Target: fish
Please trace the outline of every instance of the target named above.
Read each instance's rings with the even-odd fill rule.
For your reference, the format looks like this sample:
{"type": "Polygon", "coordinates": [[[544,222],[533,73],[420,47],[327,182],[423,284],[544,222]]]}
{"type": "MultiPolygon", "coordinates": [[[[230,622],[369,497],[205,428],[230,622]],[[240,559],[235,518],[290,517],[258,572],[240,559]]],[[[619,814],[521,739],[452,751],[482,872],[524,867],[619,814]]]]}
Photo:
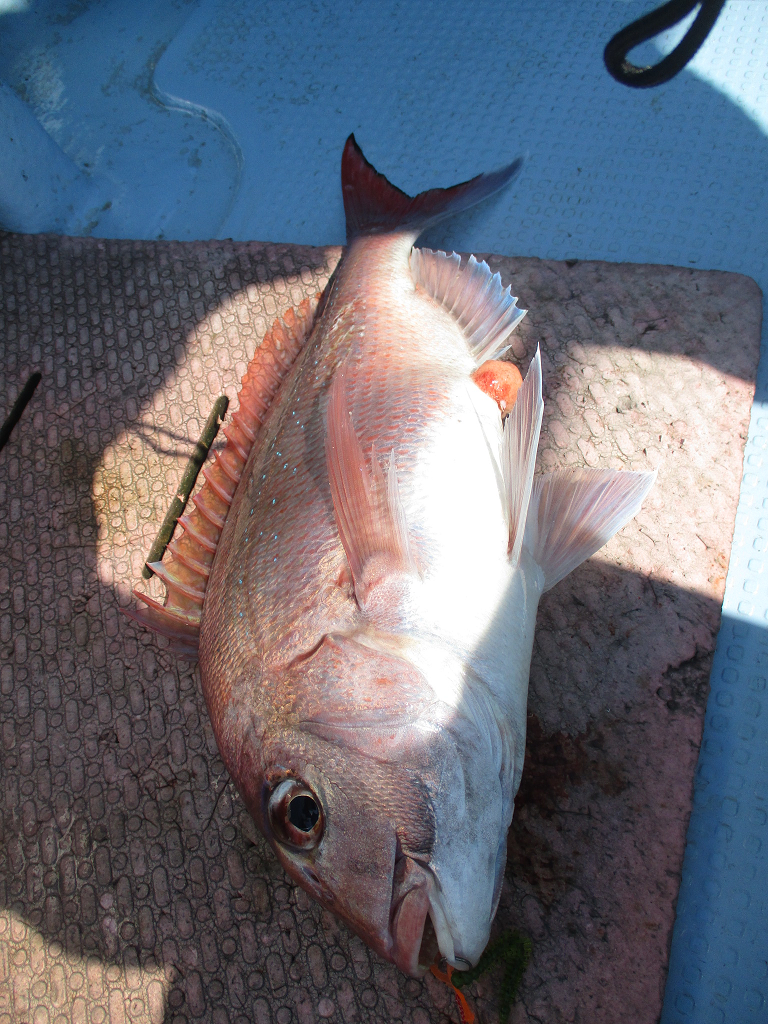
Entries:
{"type": "Polygon", "coordinates": [[[504,878],[507,838],[524,762],[527,690],[539,597],[596,551],[638,512],[655,474],[590,468],[534,474],[543,410],[541,355],[538,350],[523,374],[503,356],[524,311],[485,262],[415,246],[424,229],[501,191],[520,170],[521,160],[458,185],[408,196],[375,170],[351,135],[343,151],[341,173],[348,243],[325,291],[274,322],[243,379],[239,409],[225,429],[227,447],[204,471],[205,483],[162,560],[149,566],[167,586],[164,603],[136,591],[144,607],[128,614],[167,636],[182,657],[196,658],[218,750],[248,810],[289,876],[381,956],[418,978],[436,961],[459,970],[476,965],[489,938],[504,878]]]}

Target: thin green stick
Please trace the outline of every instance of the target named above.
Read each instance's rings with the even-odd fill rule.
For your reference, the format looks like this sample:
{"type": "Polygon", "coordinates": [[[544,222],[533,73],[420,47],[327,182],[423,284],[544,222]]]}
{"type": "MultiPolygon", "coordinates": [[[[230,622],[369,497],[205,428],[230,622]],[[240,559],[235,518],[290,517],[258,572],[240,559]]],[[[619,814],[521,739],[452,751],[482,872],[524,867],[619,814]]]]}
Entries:
{"type": "Polygon", "coordinates": [[[13,429],[18,422],[25,408],[32,396],[41,379],[41,373],[35,372],[28,379],[7,417],[0,428],[0,451],[4,447],[10,437],[13,429]]]}
{"type": "Polygon", "coordinates": [[[183,513],[200,471],[226,414],[229,400],[226,395],[222,395],[215,402],[200,437],[188,462],[180,483],[178,491],[169,508],[153,543],[142,571],[143,578],[149,579],[153,574],[146,563],[160,561],[167,546],[171,541],[178,519],[183,513]]]}

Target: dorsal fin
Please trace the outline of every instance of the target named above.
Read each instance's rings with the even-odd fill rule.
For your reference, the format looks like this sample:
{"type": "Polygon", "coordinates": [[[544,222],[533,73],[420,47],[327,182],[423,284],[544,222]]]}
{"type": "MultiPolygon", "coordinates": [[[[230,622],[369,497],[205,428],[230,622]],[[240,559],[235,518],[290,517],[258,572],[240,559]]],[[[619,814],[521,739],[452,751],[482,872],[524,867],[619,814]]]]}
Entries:
{"type": "Polygon", "coordinates": [[[133,594],[146,607],[135,609],[122,609],[126,616],[171,639],[172,651],[190,660],[195,660],[205,589],[218,542],[234,495],[255,439],[281,384],[312,331],[320,298],[320,293],[311,299],[306,299],[295,309],[289,309],[281,322],[277,319],[256,351],[242,380],[238,410],[222,429],[228,441],[222,452],[202,470],[206,482],[192,499],[193,509],[177,520],[183,531],[171,540],[160,563],[153,563],[148,567],[164,582],[166,593],[163,606],[136,589],[133,594]]]}
{"type": "Polygon", "coordinates": [[[463,267],[458,254],[414,248],[411,253],[410,262],[413,281],[439,302],[454,316],[464,332],[477,365],[503,354],[510,346],[509,335],[528,311],[517,308],[517,298],[511,295],[511,287],[502,288],[500,273],[493,274],[485,261],[479,262],[472,255],[463,267]]]}
{"type": "Polygon", "coordinates": [[[636,514],[656,478],[656,472],[636,472],[605,469],[556,470],[537,479],[534,484],[524,541],[544,574],[544,591],[548,590],[598,550],[636,514]]]}
{"type": "Polygon", "coordinates": [[[410,572],[414,568],[410,548],[407,525],[398,487],[394,451],[390,452],[386,481],[374,450],[366,460],[352,421],[345,371],[343,366],[337,372],[330,390],[326,416],[326,461],[334,513],[339,534],[351,570],[357,601],[363,605],[372,586],[384,576],[394,572],[410,572]]]}
{"type": "Polygon", "coordinates": [[[366,160],[352,133],[347,140],[342,156],[341,173],[348,242],[357,236],[398,231],[411,231],[414,239],[429,225],[472,206],[503,188],[518,172],[523,162],[522,157],[494,172],[480,175],[447,189],[435,188],[412,197],[393,185],[366,160]]]}
{"type": "Polygon", "coordinates": [[[513,565],[517,564],[521,550],[531,495],[537,450],[543,413],[542,381],[540,351],[538,347],[514,406],[505,423],[502,445],[502,476],[504,481],[509,521],[509,556],[513,565]]]}

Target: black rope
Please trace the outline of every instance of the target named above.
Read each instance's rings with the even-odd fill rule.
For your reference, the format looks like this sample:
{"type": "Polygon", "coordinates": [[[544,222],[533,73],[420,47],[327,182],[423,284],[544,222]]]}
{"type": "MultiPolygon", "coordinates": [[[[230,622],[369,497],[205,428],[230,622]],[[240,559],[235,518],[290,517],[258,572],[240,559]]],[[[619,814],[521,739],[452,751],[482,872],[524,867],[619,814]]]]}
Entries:
{"type": "Polygon", "coordinates": [[[41,373],[35,372],[28,379],[7,417],[0,428],[0,451],[4,447],[10,437],[12,430],[18,422],[25,408],[32,396],[41,379],[41,373]]]}
{"type": "Polygon", "coordinates": [[[671,0],[665,4],[622,29],[608,43],[604,52],[604,61],[609,72],[619,83],[637,88],[653,87],[669,81],[692,59],[709,34],[726,0],[701,0],[700,10],[686,34],[675,49],[654,66],[638,67],[626,59],[630,50],[683,20],[698,4],[698,0],[671,0]]]}

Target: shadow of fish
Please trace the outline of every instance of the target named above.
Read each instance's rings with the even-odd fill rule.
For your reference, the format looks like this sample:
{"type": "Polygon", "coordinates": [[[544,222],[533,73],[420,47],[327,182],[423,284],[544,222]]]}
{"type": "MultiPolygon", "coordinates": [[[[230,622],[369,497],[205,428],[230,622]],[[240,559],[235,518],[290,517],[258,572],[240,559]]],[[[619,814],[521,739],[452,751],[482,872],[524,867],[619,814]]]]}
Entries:
{"type": "Polygon", "coordinates": [[[514,366],[497,361],[524,312],[486,264],[413,247],[424,228],[495,193],[512,179],[521,162],[450,188],[407,196],[374,170],[350,136],[341,162],[348,246],[324,294],[292,311],[268,333],[248,369],[223,454],[205,470],[206,481],[163,561],[151,566],[168,587],[164,605],[137,593],[146,607],[131,616],[170,637],[180,654],[199,658],[203,689],[222,758],[254,819],[289,874],[376,950],[410,975],[421,975],[437,955],[459,969],[476,964],[487,942],[501,890],[509,826],[523,765],[528,677],[539,596],[599,548],[638,511],[655,475],[604,470],[559,471],[533,479],[543,408],[540,358],[537,351],[523,384],[514,366]]]}

